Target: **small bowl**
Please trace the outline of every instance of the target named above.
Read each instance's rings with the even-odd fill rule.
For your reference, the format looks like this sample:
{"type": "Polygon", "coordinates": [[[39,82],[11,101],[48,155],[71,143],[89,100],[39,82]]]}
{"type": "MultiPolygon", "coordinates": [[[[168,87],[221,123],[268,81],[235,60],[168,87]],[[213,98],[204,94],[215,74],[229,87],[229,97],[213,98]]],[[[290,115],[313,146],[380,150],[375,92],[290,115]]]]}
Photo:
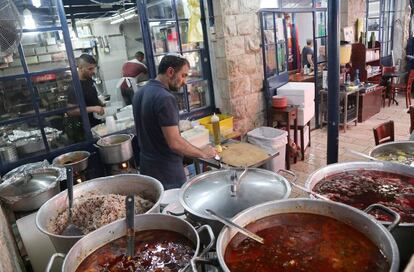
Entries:
{"type": "Polygon", "coordinates": [[[283,108],[287,107],[287,97],[281,96],[280,96],[277,95],[272,97],[272,107],[277,108],[283,108]]]}

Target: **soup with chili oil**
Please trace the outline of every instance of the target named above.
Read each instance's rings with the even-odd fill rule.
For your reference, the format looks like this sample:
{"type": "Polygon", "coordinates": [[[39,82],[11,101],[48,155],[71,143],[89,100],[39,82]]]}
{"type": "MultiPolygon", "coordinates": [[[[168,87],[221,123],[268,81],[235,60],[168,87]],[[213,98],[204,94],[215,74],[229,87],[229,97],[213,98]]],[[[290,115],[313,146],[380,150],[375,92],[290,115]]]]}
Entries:
{"type": "Polygon", "coordinates": [[[231,272],[275,272],[280,271],[333,272],[337,271],[346,272],[375,272],[389,271],[389,263],[378,247],[364,235],[352,227],[335,219],[325,216],[306,213],[284,213],[266,217],[249,224],[247,228],[265,239],[263,245],[238,233],[232,239],[225,250],[224,261],[231,272]]]}
{"type": "MultiPolygon", "coordinates": [[[[341,202],[359,209],[365,209],[370,205],[376,203],[382,204],[394,210],[400,214],[402,222],[414,223],[414,178],[398,174],[374,170],[351,170],[326,177],[317,183],[312,190],[327,197],[335,201],[341,202]]],[[[389,216],[381,212],[372,213],[377,219],[381,220],[390,221],[389,216]]]]}
{"type": "Polygon", "coordinates": [[[191,260],[195,252],[193,243],[187,238],[181,234],[173,231],[163,230],[147,230],[135,232],[135,254],[131,259],[127,255],[127,240],[126,236],[113,241],[96,250],[84,260],[77,269],[76,272],[81,272],[86,271],[90,272],[97,271],[125,272],[134,271],[159,272],[177,272],[188,264],[191,260]]]}

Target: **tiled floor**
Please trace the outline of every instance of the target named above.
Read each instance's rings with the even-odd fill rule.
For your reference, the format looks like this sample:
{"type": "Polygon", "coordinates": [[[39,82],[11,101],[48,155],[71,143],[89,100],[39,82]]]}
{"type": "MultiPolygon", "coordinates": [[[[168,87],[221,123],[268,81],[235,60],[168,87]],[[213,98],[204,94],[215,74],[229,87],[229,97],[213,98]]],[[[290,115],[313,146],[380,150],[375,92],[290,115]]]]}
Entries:
{"type": "MultiPolygon", "coordinates": [[[[368,154],[369,150],[375,146],[374,138],[372,128],[379,124],[390,120],[394,120],[395,130],[395,136],[396,140],[407,140],[409,136],[409,130],[410,120],[405,107],[405,98],[402,96],[396,98],[399,102],[398,106],[394,104],[389,107],[382,108],[381,112],[362,123],[348,125],[346,132],[345,134],[341,128],[339,135],[339,162],[356,161],[365,160],[348,152],[349,149],[368,154]]],[[[325,126],[323,129],[318,129],[311,132],[311,146],[306,151],[304,161],[299,161],[291,166],[291,169],[298,177],[297,183],[303,185],[310,174],[314,171],[326,165],[327,151],[327,130],[325,126]]],[[[290,197],[306,196],[307,194],[294,188],[290,197]]]]}

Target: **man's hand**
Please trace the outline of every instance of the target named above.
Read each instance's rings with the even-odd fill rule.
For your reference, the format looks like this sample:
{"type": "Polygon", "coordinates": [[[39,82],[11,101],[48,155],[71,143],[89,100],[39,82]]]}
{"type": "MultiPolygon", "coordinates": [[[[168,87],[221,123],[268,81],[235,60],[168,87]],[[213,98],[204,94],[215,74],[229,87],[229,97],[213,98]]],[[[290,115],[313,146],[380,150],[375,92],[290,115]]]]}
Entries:
{"type": "Polygon", "coordinates": [[[213,158],[215,157],[217,153],[216,149],[209,145],[205,147],[202,150],[203,154],[202,158],[204,159],[208,159],[213,158]]]}
{"type": "Polygon", "coordinates": [[[105,114],[105,112],[104,107],[98,106],[94,106],[92,111],[98,114],[98,115],[102,115],[101,116],[105,114]]]}

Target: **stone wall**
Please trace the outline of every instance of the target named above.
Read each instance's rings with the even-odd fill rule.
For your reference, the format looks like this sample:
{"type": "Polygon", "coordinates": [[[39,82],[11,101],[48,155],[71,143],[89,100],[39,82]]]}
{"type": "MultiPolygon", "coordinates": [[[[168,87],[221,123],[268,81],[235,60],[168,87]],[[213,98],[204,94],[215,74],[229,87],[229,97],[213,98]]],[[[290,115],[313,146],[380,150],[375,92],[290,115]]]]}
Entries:
{"type": "Polygon", "coordinates": [[[212,51],[213,77],[215,84],[215,91],[216,101],[223,113],[227,113],[234,116],[234,122],[235,130],[244,133],[255,127],[264,125],[265,107],[264,95],[262,89],[263,74],[262,53],[260,46],[260,38],[259,19],[257,13],[259,6],[259,1],[245,0],[221,0],[219,1],[214,1],[214,9],[215,21],[214,34],[211,38],[212,51]]]}
{"type": "MultiPolygon", "coordinates": [[[[364,20],[366,15],[366,1],[368,0],[349,0],[347,1],[341,1],[340,14],[341,15],[340,22],[341,32],[343,27],[350,26],[354,27],[354,32],[356,32],[356,27],[355,25],[358,18],[360,18],[364,20]]],[[[365,29],[365,24],[364,27],[365,29]]]]}
{"type": "Polygon", "coordinates": [[[395,15],[394,22],[393,45],[393,51],[396,63],[400,62],[401,66],[400,70],[404,71],[406,64],[406,51],[407,43],[409,36],[409,32],[410,14],[411,10],[408,0],[396,0],[395,15]]]}

